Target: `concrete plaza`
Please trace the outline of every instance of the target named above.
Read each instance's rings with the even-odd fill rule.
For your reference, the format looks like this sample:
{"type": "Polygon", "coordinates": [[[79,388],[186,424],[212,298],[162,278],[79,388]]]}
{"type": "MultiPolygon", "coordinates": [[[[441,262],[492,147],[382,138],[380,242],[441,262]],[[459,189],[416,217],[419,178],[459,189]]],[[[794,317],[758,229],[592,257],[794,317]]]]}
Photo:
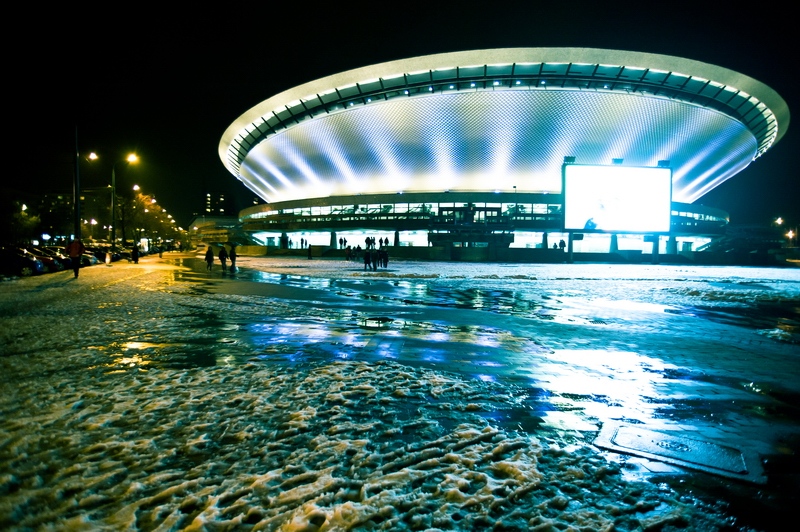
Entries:
{"type": "MultiPolygon", "coordinates": [[[[139,264],[119,263],[84,268],[76,281],[69,272],[3,282],[0,296],[3,411],[3,489],[21,499],[37,524],[58,522],[44,494],[49,484],[69,493],[57,474],[26,474],[14,471],[31,467],[19,453],[33,445],[29,417],[42,427],[53,425],[50,442],[69,437],[73,413],[90,408],[91,397],[118,386],[120,404],[136,405],[136,393],[171,393],[134,390],[157,373],[168,380],[177,371],[175,391],[192,379],[202,379],[209,393],[224,393],[226,368],[270,368],[272,379],[293,378],[341,363],[372,369],[376,382],[362,381],[353,389],[369,396],[368,388],[403,367],[453,381],[446,408],[435,393],[414,409],[438,408],[433,420],[442,435],[469,421],[504,434],[530,435],[543,445],[575,450],[576,458],[593,454],[618,468],[622,480],[670,487],[680,497],[693,497],[735,517],[737,526],[774,530],[797,504],[800,382],[797,306],[800,281],[794,269],[703,269],[666,266],[558,265],[461,264],[394,261],[377,273],[343,261],[240,257],[238,273],[207,272],[199,255],[168,253],[142,258],[139,264]],[[50,399],[49,408],[36,403],[43,394],[50,399]]],[[[317,510],[288,509],[272,517],[268,506],[252,522],[279,524],[290,514],[317,527],[335,522],[336,511],[314,498],[317,510]]],[[[102,456],[121,442],[148,438],[127,425],[126,431],[87,446],[102,456]]],[[[116,504],[98,479],[93,495],[82,498],[86,516],[116,504]]],[[[51,469],[86,468],[81,457],[66,453],[50,460],[30,453],[51,469]]],[[[3,507],[0,516],[10,529],[22,529],[25,517],[3,507]]],[[[674,512],[638,517],[667,526],[677,525],[674,512]]],[[[98,433],[122,421],[92,421],[98,433]]],[[[187,512],[196,519],[210,508],[187,512]]],[[[168,415],[181,417],[179,404],[168,415]]],[[[139,514],[136,528],[145,529],[139,514]]]]}

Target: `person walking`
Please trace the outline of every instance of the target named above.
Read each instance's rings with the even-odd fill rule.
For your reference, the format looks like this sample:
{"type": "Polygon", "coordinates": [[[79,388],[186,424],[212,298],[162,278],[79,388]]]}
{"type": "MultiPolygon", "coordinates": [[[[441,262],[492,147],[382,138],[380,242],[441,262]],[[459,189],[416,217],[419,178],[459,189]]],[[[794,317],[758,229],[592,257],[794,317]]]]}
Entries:
{"type": "Polygon", "coordinates": [[[222,266],[222,269],[223,273],[226,272],[228,255],[227,251],[224,245],[222,245],[220,250],[218,256],[222,266]]]}
{"type": "Polygon", "coordinates": [[[365,249],[364,252],[364,269],[365,271],[371,269],[371,254],[369,249],[365,249]]]}
{"type": "Polygon", "coordinates": [[[236,247],[232,242],[231,246],[231,250],[229,254],[230,264],[231,264],[230,269],[232,273],[236,271],[236,260],[237,256],[236,247]]]}
{"type": "Polygon", "coordinates": [[[209,246],[205,255],[205,260],[207,264],[207,271],[212,271],[213,268],[214,256],[213,250],[211,246],[209,246]]]}
{"type": "Polygon", "coordinates": [[[131,252],[131,260],[132,260],[134,264],[138,264],[139,258],[139,248],[138,244],[135,244],[132,249],[131,252]]]}
{"type": "Polygon", "coordinates": [[[78,278],[82,260],[82,256],[85,252],[85,247],[80,238],[76,238],[67,245],[65,249],[66,254],[70,257],[71,264],[74,272],[74,278],[78,278]]]}

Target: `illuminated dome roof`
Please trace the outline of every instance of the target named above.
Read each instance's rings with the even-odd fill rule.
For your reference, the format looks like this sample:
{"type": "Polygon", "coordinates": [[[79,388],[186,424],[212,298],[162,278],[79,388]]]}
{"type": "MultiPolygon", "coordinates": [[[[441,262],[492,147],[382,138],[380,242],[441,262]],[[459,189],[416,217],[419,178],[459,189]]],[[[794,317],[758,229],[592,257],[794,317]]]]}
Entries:
{"type": "Polygon", "coordinates": [[[789,110],[784,100],[771,88],[747,76],[719,67],[677,57],[611,50],[567,48],[512,48],[440,54],[389,62],[352,70],[300,85],[268,99],[241,115],[223,134],[218,152],[227,169],[251,190],[268,202],[368,193],[511,190],[560,193],[562,164],[567,155],[580,164],[609,164],[621,158],[626,166],[656,166],[666,160],[673,170],[673,201],[691,203],[748,166],[784,135],[789,123],[789,110]]]}

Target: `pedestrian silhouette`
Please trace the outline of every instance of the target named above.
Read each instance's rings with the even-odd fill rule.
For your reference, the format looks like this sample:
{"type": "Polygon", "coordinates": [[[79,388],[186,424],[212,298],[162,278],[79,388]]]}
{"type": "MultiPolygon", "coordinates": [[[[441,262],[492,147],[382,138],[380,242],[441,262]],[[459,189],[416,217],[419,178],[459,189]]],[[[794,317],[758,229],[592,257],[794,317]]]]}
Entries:
{"type": "Polygon", "coordinates": [[[213,249],[209,246],[205,255],[205,260],[207,264],[207,271],[212,271],[213,267],[214,257],[213,249]]]}
{"type": "Polygon", "coordinates": [[[224,245],[222,245],[220,250],[218,256],[222,266],[222,269],[223,273],[226,272],[228,255],[227,251],[224,245]]]}
{"type": "Polygon", "coordinates": [[[78,278],[82,260],[82,256],[85,252],[85,247],[80,238],[76,238],[67,245],[65,249],[66,255],[70,256],[70,259],[74,274],[74,278],[78,278]]]}

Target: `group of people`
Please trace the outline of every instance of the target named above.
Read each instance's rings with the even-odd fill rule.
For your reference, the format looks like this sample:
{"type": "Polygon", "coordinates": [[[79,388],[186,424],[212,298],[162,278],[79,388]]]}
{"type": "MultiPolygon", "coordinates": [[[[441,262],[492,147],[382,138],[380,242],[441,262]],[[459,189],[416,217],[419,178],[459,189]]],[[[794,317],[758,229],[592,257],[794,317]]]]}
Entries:
{"type": "MultiPolygon", "coordinates": [[[[217,256],[221,264],[223,273],[228,271],[227,262],[230,261],[230,272],[232,273],[236,271],[236,265],[237,253],[235,244],[231,244],[229,253],[224,245],[221,246],[217,256]]],[[[213,266],[215,259],[213,248],[209,245],[205,256],[205,260],[207,264],[207,271],[213,271],[213,266]]]]}
{"type": "MultiPolygon", "coordinates": [[[[365,242],[367,249],[378,247],[383,248],[384,246],[388,246],[390,241],[388,237],[384,238],[380,238],[377,243],[374,237],[366,237],[365,242]]],[[[346,245],[346,240],[345,243],[346,245]]]]}
{"type": "Polygon", "coordinates": [[[364,250],[363,256],[364,258],[364,269],[367,270],[371,269],[375,272],[379,266],[384,268],[388,267],[388,251],[384,248],[377,249],[373,247],[373,248],[364,250]]]}
{"type": "MultiPolygon", "coordinates": [[[[75,279],[78,278],[80,269],[83,261],[83,256],[86,252],[86,247],[80,238],[75,238],[68,243],[65,248],[65,253],[70,259],[75,279]]],[[[142,253],[138,244],[134,244],[131,249],[130,262],[137,264],[142,253]]],[[[231,254],[231,267],[233,272],[235,265],[235,247],[232,247],[231,254]]],[[[222,258],[222,253],[225,249],[224,246],[220,254],[220,260],[222,260],[223,270],[225,270],[225,262],[222,258]]],[[[159,257],[162,258],[162,253],[163,247],[158,248],[159,257]]],[[[105,262],[110,263],[110,254],[107,253],[105,262]]],[[[183,247],[181,244],[180,248],[182,251],[183,247]]],[[[211,259],[213,263],[213,253],[211,259]]],[[[205,259],[208,260],[208,254],[205,259]]]]}
{"type": "MultiPolygon", "coordinates": [[[[349,262],[359,262],[363,257],[364,270],[371,270],[375,271],[379,267],[388,268],[389,253],[388,252],[389,238],[377,240],[381,247],[376,247],[376,241],[374,237],[367,237],[365,240],[365,246],[364,250],[360,245],[354,247],[347,245],[345,249],[345,260],[349,262]]],[[[346,244],[346,240],[342,243],[346,244]]]]}

